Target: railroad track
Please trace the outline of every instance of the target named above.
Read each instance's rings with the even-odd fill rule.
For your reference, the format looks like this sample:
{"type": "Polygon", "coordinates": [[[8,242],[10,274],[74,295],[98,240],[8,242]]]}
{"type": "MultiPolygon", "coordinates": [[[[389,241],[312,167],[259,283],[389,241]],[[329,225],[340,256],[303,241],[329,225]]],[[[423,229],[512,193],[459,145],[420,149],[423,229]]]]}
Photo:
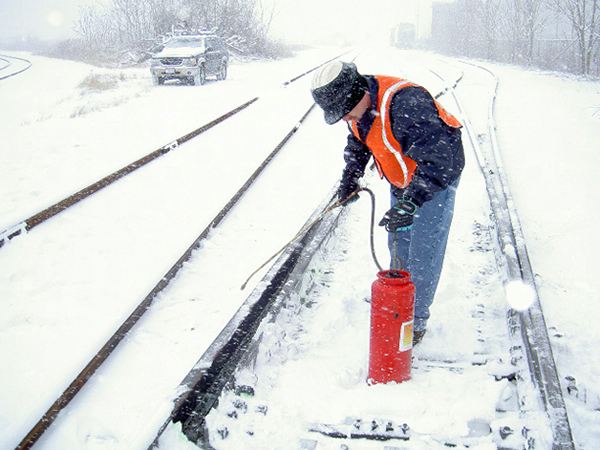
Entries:
{"type": "MultiPolygon", "coordinates": [[[[462,372],[472,366],[485,365],[493,359],[492,347],[502,346],[510,355],[514,370],[497,378],[508,376],[513,380],[520,414],[531,417],[519,431],[505,427],[498,431],[501,439],[507,439],[503,448],[527,449],[546,448],[544,424],[538,430],[530,428],[541,412],[547,420],[552,434],[552,449],[575,449],[565,405],[527,252],[523,235],[503,169],[495,133],[493,110],[497,81],[492,73],[488,71],[493,80],[487,119],[488,124],[487,137],[476,132],[454,89],[465,75],[459,70],[460,75],[450,82],[434,71],[432,73],[448,86],[437,95],[452,94],[465,126],[465,130],[484,178],[489,200],[495,238],[496,262],[508,295],[512,285],[527,286],[526,292],[532,295],[532,305],[522,310],[510,308],[507,313],[508,340],[502,343],[493,340],[485,326],[479,326],[480,339],[483,343],[481,352],[469,361],[444,361],[423,359],[414,362],[417,370],[445,369],[462,372]],[[522,435],[511,442],[509,436],[515,433],[522,435]]],[[[322,260],[308,270],[304,265],[298,272],[288,267],[288,291],[271,293],[273,306],[264,322],[254,335],[236,343],[242,346],[241,355],[224,349],[223,342],[230,342],[238,328],[233,324],[224,333],[228,336],[214,344],[227,354],[226,358],[213,358],[215,352],[207,352],[184,383],[185,389],[168,421],[161,428],[161,433],[171,422],[181,422],[183,432],[191,441],[200,443],[203,448],[213,448],[214,443],[223,442],[223,448],[230,448],[226,442],[232,427],[244,434],[241,416],[246,415],[252,404],[258,378],[257,359],[265,359],[264,354],[270,352],[269,343],[261,349],[261,343],[265,335],[278,334],[282,336],[295,333],[291,328],[276,329],[277,315],[283,309],[289,318],[290,310],[296,313],[303,308],[298,298],[309,298],[322,279],[314,276],[322,260]],[[248,386],[239,380],[248,378],[248,372],[254,373],[248,386]]],[[[267,278],[268,286],[284,284],[271,281],[285,270],[285,263],[280,262],[280,266],[267,278]]],[[[324,429],[316,427],[321,433],[339,436],[338,428],[328,426],[324,429]]],[[[300,448],[321,448],[316,441],[304,440],[300,448]]],[[[489,305],[479,305],[473,315],[485,315],[489,305]]],[[[313,251],[325,246],[322,237],[311,246],[313,251]]],[[[340,216],[336,214],[329,218],[326,228],[337,222],[340,216]]],[[[461,442],[448,440],[442,446],[456,446],[461,442]]],[[[432,439],[416,435],[414,439],[432,439]]],[[[242,319],[238,317],[233,323],[242,323],[242,319]]],[[[266,405],[259,405],[264,411],[268,409],[266,405]]],[[[254,434],[250,427],[245,433],[254,434]]],[[[150,448],[159,445],[157,440],[150,448]]],[[[291,258],[293,250],[285,258],[291,258]]],[[[251,305],[257,300],[249,300],[251,305]]]]}
{"type": "MultiPolygon", "coordinates": [[[[168,410],[164,409],[153,425],[159,431],[150,447],[157,446],[162,432],[175,422],[181,422],[186,435],[193,440],[206,442],[205,417],[212,412],[225,388],[241,365],[247,367],[261,339],[261,327],[266,322],[273,321],[280,310],[285,309],[286,301],[300,288],[306,290],[304,275],[314,257],[325,248],[342,212],[339,208],[319,221],[296,243],[288,247],[210,345],[179,386],[177,398],[168,410]]],[[[186,267],[207,237],[214,238],[219,233],[215,229],[244,195],[279,151],[293,137],[312,111],[314,104],[300,117],[298,122],[216,216],[127,319],[110,339],[31,430],[16,448],[31,448],[62,410],[70,402],[155,301],[162,296],[175,276],[183,277],[181,269],[186,267]]],[[[556,448],[571,448],[566,440],[571,432],[559,413],[567,411],[556,402],[556,391],[543,393],[546,380],[536,380],[538,374],[529,366],[519,371],[528,371],[542,394],[551,400],[545,403],[548,414],[554,419],[553,430],[561,446],[556,448]]],[[[536,341],[541,337],[528,333],[529,327],[539,327],[535,317],[512,312],[511,317],[512,338],[519,340],[523,336],[525,352],[524,361],[536,360],[536,341]]],[[[510,246],[500,245],[499,264],[508,271],[507,277],[512,280],[519,277],[511,263],[525,264],[523,255],[515,258],[506,252],[510,246]]],[[[497,224],[501,243],[506,243],[503,229],[507,224],[511,228],[505,232],[524,249],[524,239],[514,227],[516,211],[511,211],[512,222],[497,224]]],[[[26,220],[18,227],[13,227],[4,233],[5,239],[10,239],[31,228],[26,220]]],[[[331,202],[333,190],[325,198],[306,223],[311,223],[331,202]]],[[[39,218],[44,221],[66,209],[57,203],[39,218]]],[[[520,266],[520,280],[531,286],[530,268],[520,266]]],[[[163,147],[152,154],[159,157],[178,147],[183,141],[163,147]]],[[[505,190],[489,190],[492,208],[500,195],[506,196],[505,190]]],[[[497,222],[506,216],[506,203],[493,211],[497,222]]],[[[99,190],[122,176],[117,176],[98,183],[99,190]]],[[[85,191],[83,197],[77,196],[67,202],[71,206],[88,196],[85,191]]],[[[489,163],[481,159],[483,174],[490,173],[489,163]]],[[[147,164],[135,163],[123,176],[147,164]]],[[[494,186],[501,186],[507,180],[494,180],[494,186]]],[[[240,111],[256,101],[255,99],[241,106],[240,111]]],[[[490,154],[480,156],[490,159],[490,154]]],[[[459,79],[450,84],[456,85],[459,79]]],[[[551,362],[545,359],[542,364],[551,362]]]]}
{"type": "Polygon", "coordinates": [[[527,363],[527,369],[520,367],[519,372],[523,378],[528,373],[529,377],[516,384],[521,387],[521,397],[524,408],[535,409],[538,401],[543,405],[543,409],[549,418],[552,431],[552,448],[556,450],[563,449],[575,449],[572,433],[545,321],[521,224],[507,178],[495,130],[493,110],[498,84],[497,78],[491,71],[480,66],[475,66],[493,79],[487,119],[488,127],[487,140],[475,135],[472,125],[468,125],[469,135],[483,175],[485,179],[495,224],[496,235],[498,246],[498,265],[505,270],[507,295],[524,295],[526,304],[518,305],[508,310],[509,329],[513,344],[514,358],[522,364],[527,363]],[[530,381],[535,385],[540,398],[532,399],[523,385],[530,381]],[[509,291],[516,286],[521,294],[514,294],[509,291]]]}
{"type": "Polygon", "coordinates": [[[0,71],[1,71],[7,68],[11,64],[9,60],[4,58],[5,57],[0,56],[0,71]]]}
{"type": "MultiPolygon", "coordinates": [[[[260,97],[254,97],[215,119],[161,147],[141,158],[64,199],[32,216],[17,223],[0,232],[0,248],[9,241],[35,227],[115,182],[174,150],[181,145],[209,130],[253,104],[260,97]]],[[[283,83],[286,86],[311,73],[319,67],[319,65],[283,83]]],[[[30,61],[22,60],[30,64],[25,68],[6,77],[11,76],[28,69],[31,65],[30,61]]],[[[292,129],[290,137],[296,130],[292,129]]],[[[288,136],[282,145],[288,140],[288,136]]],[[[303,122],[303,117],[299,123],[303,122]]]]}
{"type": "MultiPolygon", "coordinates": [[[[292,138],[315,106],[311,105],[278,144],[218,213],[157,284],[95,355],[33,427],[17,448],[31,448],[53,422],[61,410],[65,408],[119,344],[150,307],[155,299],[169,284],[204,241],[219,225],[247,192],[288,141],[292,138]]],[[[228,119],[256,102],[259,98],[255,97],[224,115],[168,144],[129,165],[35,215],[1,233],[6,242],[27,232],[117,181],[172,151],[187,142],[228,119]]],[[[312,72],[317,66],[294,78],[285,84],[286,86],[312,72]]]]}
{"type": "Polygon", "coordinates": [[[3,65],[0,69],[0,81],[19,74],[29,69],[33,65],[30,61],[26,59],[17,57],[4,55],[0,55],[0,61],[2,61],[3,65]],[[18,67],[12,68],[13,65],[18,67]]]}
{"type": "MultiPolygon", "coordinates": [[[[567,411],[546,325],[520,220],[507,178],[495,130],[493,110],[498,84],[497,77],[489,70],[477,65],[477,68],[485,72],[493,79],[487,120],[488,126],[488,140],[477,139],[469,123],[469,133],[486,185],[495,222],[499,252],[498,265],[505,269],[505,283],[522,291],[522,287],[526,288],[527,303],[519,308],[511,308],[508,313],[509,328],[514,344],[515,359],[527,364],[530,378],[540,395],[540,399],[527,399],[528,394],[522,388],[521,397],[526,407],[534,409],[536,401],[541,400],[544,409],[550,420],[553,439],[552,449],[558,450],[575,448],[567,411]]],[[[528,371],[521,367],[519,372],[523,377],[528,371]]]]}

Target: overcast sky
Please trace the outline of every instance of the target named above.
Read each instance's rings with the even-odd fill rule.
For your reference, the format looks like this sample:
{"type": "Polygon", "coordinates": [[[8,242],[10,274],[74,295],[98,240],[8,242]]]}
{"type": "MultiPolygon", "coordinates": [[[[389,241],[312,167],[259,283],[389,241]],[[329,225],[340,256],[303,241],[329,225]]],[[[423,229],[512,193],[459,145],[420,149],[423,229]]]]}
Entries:
{"type": "Polygon", "coordinates": [[[360,0],[274,0],[276,15],[272,29],[274,34],[292,37],[294,41],[301,39],[306,35],[314,35],[322,37],[329,37],[341,34],[352,41],[354,37],[389,40],[391,28],[399,22],[414,22],[417,14],[430,16],[429,11],[430,0],[372,0],[368,1],[360,0]]]}
{"type": "MultiPolygon", "coordinates": [[[[343,36],[349,39],[354,37],[369,38],[388,38],[392,24],[407,21],[414,21],[417,15],[426,19],[429,15],[429,5],[431,0],[420,0],[421,6],[417,7],[419,0],[371,0],[367,2],[363,0],[262,0],[274,2],[276,15],[272,25],[273,34],[289,41],[304,42],[310,41],[309,36],[318,36],[326,39],[343,36]]],[[[77,20],[80,6],[92,4],[99,0],[0,0],[0,39],[24,39],[28,37],[34,37],[45,40],[64,39],[74,36],[72,23],[77,20]]]]}
{"type": "Polygon", "coordinates": [[[79,6],[92,4],[96,0],[0,0],[0,38],[5,39],[26,38],[30,36],[45,40],[64,39],[73,36],[73,22],[78,18],[79,6]]]}

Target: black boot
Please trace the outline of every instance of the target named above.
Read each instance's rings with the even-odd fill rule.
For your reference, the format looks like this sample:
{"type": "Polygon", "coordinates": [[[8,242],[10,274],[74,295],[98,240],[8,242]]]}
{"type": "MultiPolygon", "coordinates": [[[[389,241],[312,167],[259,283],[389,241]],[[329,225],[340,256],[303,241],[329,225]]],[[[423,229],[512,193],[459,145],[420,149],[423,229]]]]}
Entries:
{"type": "Polygon", "coordinates": [[[413,336],[413,346],[415,346],[420,343],[424,336],[426,332],[426,329],[418,331],[414,331],[413,336]]]}

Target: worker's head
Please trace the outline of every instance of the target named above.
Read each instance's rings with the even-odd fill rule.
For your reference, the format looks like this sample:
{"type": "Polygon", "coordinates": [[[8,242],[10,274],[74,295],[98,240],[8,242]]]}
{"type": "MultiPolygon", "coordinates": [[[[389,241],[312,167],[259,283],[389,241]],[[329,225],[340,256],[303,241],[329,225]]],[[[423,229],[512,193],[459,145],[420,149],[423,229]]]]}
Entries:
{"type": "Polygon", "coordinates": [[[324,115],[326,123],[333,124],[346,117],[360,103],[368,89],[367,81],[363,76],[359,74],[354,64],[337,61],[335,61],[318,69],[313,78],[311,92],[315,101],[324,111],[324,115]]]}

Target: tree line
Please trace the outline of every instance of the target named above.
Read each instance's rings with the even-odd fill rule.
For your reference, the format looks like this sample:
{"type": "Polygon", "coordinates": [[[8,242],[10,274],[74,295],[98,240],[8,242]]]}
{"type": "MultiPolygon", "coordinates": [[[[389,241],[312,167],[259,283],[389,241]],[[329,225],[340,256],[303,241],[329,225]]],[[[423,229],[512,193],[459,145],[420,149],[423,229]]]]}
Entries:
{"type": "Polygon", "coordinates": [[[81,7],[79,18],[73,26],[78,38],[64,43],[62,53],[76,53],[86,60],[96,60],[103,62],[121,60],[138,60],[176,33],[191,34],[202,32],[212,32],[224,38],[232,48],[251,55],[270,56],[279,56],[286,51],[282,45],[269,39],[268,32],[274,12],[264,7],[260,0],[110,0],[110,2],[81,7]]]}
{"type": "Polygon", "coordinates": [[[441,3],[434,6],[431,45],[433,49],[456,56],[474,57],[537,68],[562,71],[584,75],[600,76],[600,0],[458,0],[454,3],[441,3]]]}

